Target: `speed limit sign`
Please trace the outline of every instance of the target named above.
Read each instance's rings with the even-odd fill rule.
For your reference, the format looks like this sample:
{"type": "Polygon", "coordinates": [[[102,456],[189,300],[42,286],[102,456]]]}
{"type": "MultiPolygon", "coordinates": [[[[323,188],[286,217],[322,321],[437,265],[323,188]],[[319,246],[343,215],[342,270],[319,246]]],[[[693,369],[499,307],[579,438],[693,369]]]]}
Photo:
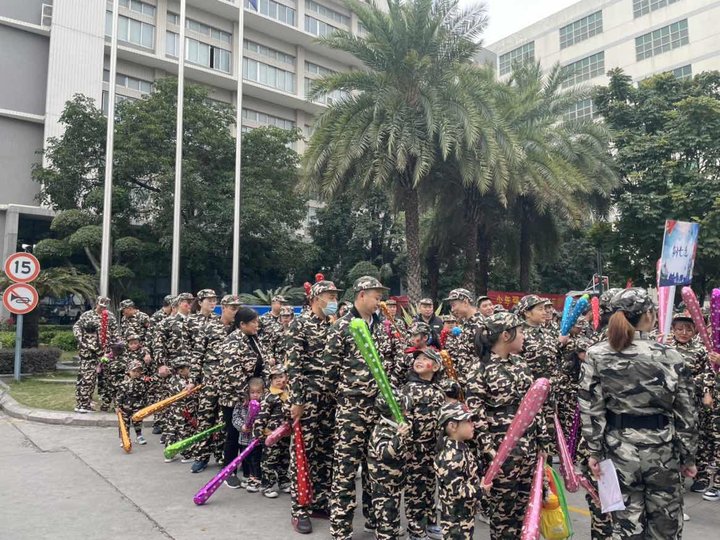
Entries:
{"type": "Polygon", "coordinates": [[[37,258],[32,254],[24,252],[19,252],[11,255],[5,262],[4,269],[5,273],[11,281],[19,283],[28,283],[36,279],[40,272],[40,264],[37,258]]]}

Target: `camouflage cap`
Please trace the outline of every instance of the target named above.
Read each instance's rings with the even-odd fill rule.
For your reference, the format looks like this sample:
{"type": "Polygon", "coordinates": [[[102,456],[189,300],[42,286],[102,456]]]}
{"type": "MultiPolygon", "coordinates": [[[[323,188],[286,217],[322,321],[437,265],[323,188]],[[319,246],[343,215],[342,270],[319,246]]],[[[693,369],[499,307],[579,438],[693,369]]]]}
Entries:
{"type": "Polygon", "coordinates": [[[294,312],[292,306],[283,306],[280,311],[280,316],[293,316],[294,312]]]}
{"type": "Polygon", "coordinates": [[[688,322],[694,325],[694,321],[690,315],[683,311],[682,312],[678,312],[673,315],[672,320],[672,324],[675,324],[677,322],[688,322]]]}
{"type": "Polygon", "coordinates": [[[110,307],[111,302],[110,298],[103,296],[98,296],[96,299],[96,306],[106,307],[110,307]]]}
{"type": "Polygon", "coordinates": [[[321,294],[325,292],[334,292],[339,293],[343,291],[337,288],[333,282],[328,280],[323,280],[312,284],[310,291],[310,298],[316,298],[321,294]]]}
{"type": "Polygon", "coordinates": [[[523,323],[519,317],[509,312],[503,312],[495,313],[484,319],[482,329],[489,335],[493,335],[501,333],[523,325],[523,323]]]}
{"type": "Polygon", "coordinates": [[[458,421],[468,420],[475,421],[478,417],[470,411],[465,404],[457,402],[449,402],[442,405],[438,417],[438,422],[441,427],[451,420],[458,421]]]}
{"type": "Polygon", "coordinates": [[[134,361],[129,362],[127,369],[128,372],[136,370],[142,370],[143,366],[141,361],[137,360],[132,360],[134,361]]]}
{"type": "Polygon", "coordinates": [[[221,301],[221,305],[229,305],[238,306],[242,305],[242,303],[238,295],[224,295],[221,301]]]}
{"type": "Polygon", "coordinates": [[[543,299],[537,295],[531,294],[522,297],[517,305],[517,312],[519,316],[536,306],[544,303],[544,299],[543,299]]]}
{"type": "Polygon", "coordinates": [[[190,293],[184,292],[186,293],[181,293],[174,298],[173,300],[173,304],[171,305],[175,306],[179,305],[182,301],[192,302],[194,298],[192,294],[190,293]]]}
{"type": "Polygon", "coordinates": [[[280,376],[286,374],[286,370],[283,364],[277,364],[273,366],[272,366],[269,371],[269,375],[271,378],[275,376],[280,376]]]}
{"type": "Polygon", "coordinates": [[[197,296],[198,301],[205,300],[203,299],[210,298],[217,298],[217,295],[214,290],[210,289],[203,289],[198,292],[196,298],[197,296]]]}
{"type": "Polygon", "coordinates": [[[501,304],[496,304],[493,309],[493,314],[508,312],[506,308],[501,304]]]}
{"type": "Polygon", "coordinates": [[[599,305],[601,314],[604,313],[611,313],[610,303],[613,297],[624,289],[618,288],[610,288],[603,292],[599,297],[599,305]]]}
{"type": "Polygon", "coordinates": [[[546,306],[553,306],[553,302],[551,299],[547,298],[543,298],[543,304],[546,306]]]}
{"type": "Polygon", "coordinates": [[[136,333],[131,331],[132,332],[128,332],[125,337],[126,342],[128,342],[132,340],[140,340],[140,336],[136,333]]]}
{"type": "Polygon", "coordinates": [[[390,298],[384,303],[388,306],[397,306],[397,301],[395,300],[396,299],[390,298]]]}
{"type": "Polygon", "coordinates": [[[378,279],[371,276],[363,276],[354,281],[353,287],[353,291],[357,293],[368,290],[390,290],[386,287],[381,284],[381,283],[378,279]]]}
{"type": "Polygon", "coordinates": [[[457,288],[450,291],[448,297],[443,300],[444,302],[458,300],[466,300],[471,303],[474,301],[474,297],[472,293],[468,290],[463,288],[457,288]]]}
{"type": "Polygon", "coordinates": [[[419,302],[418,304],[421,305],[433,305],[433,302],[431,298],[422,298],[419,302]]]}
{"type": "Polygon", "coordinates": [[[285,304],[288,302],[287,301],[285,297],[281,295],[276,295],[271,298],[271,303],[278,303],[285,304]]]}
{"type": "Polygon", "coordinates": [[[167,307],[172,305],[175,297],[172,295],[166,295],[163,299],[163,306],[167,307]]]}
{"type": "Polygon", "coordinates": [[[425,349],[418,349],[414,350],[412,354],[414,358],[417,358],[418,356],[423,355],[435,362],[438,366],[443,367],[442,359],[438,352],[434,348],[430,347],[426,347],[425,349]]]}
{"type": "Polygon", "coordinates": [[[133,300],[129,299],[124,299],[126,300],[121,301],[119,305],[119,309],[121,310],[135,307],[135,304],[133,300]]]}
{"type": "Polygon", "coordinates": [[[431,331],[430,327],[427,323],[420,321],[416,321],[410,326],[409,331],[409,335],[414,335],[423,334],[430,337],[431,331]]]}
{"type": "Polygon", "coordinates": [[[623,289],[612,298],[610,305],[612,312],[621,311],[628,315],[640,315],[656,307],[655,303],[650,297],[646,289],[638,287],[630,287],[632,288],[623,289]]]}

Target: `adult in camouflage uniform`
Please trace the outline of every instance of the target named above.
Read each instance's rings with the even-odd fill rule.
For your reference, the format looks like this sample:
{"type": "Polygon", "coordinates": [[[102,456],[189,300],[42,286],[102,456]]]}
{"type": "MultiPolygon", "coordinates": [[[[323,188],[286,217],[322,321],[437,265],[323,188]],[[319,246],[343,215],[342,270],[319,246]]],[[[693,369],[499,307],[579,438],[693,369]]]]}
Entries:
{"type": "Polygon", "coordinates": [[[492,315],[494,311],[494,305],[492,301],[489,296],[484,295],[480,295],[476,300],[476,304],[479,312],[482,317],[488,317],[492,315]]]}
{"type": "Polygon", "coordinates": [[[135,423],[132,422],[132,415],[147,405],[147,384],[142,375],[142,362],[134,360],[128,364],[127,371],[127,375],[119,385],[117,389],[116,398],[116,412],[120,412],[128,432],[132,426],[135,432],[137,442],[141,445],[147,444],[142,434],[142,421],[135,423]]]}
{"type": "Polygon", "coordinates": [[[389,314],[394,322],[394,326],[400,334],[400,339],[404,339],[406,335],[408,330],[408,326],[403,317],[398,315],[398,305],[396,300],[390,297],[385,303],[389,314]]]}
{"type": "MultiPolygon", "coordinates": [[[[210,319],[203,329],[194,336],[193,347],[194,364],[201,366],[203,387],[198,391],[197,431],[201,432],[221,422],[222,412],[219,402],[220,390],[219,378],[222,349],[222,345],[227,337],[234,329],[234,318],[241,304],[238,295],[225,295],[221,301],[221,317],[210,319]]],[[[213,454],[218,462],[222,460],[225,433],[221,432],[205,439],[194,446],[192,452],[195,457],[195,461],[191,468],[191,472],[198,473],[206,468],[211,454],[213,454]]]]}
{"type": "MultiPolygon", "coordinates": [[[[313,284],[309,294],[310,309],[294,319],[289,328],[286,344],[287,350],[287,366],[292,419],[300,422],[313,489],[315,510],[329,515],[329,500],[333,466],[335,415],[337,403],[335,395],[337,383],[337,368],[324,353],[331,326],[331,318],[337,311],[339,290],[332,281],[323,280],[313,284]]],[[[291,452],[291,523],[298,533],[307,534],[313,530],[308,510],[298,504],[297,467],[295,452],[291,452]]]]}
{"type": "Polygon", "coordinates": [[[171,314],[174,297],[173,295],[166,295],[163,299],[163,303],[162,307],[155,312],[150,317],[150,323],[151,337],[154,329],[161,321],[171,314]]]}
{"type": "Polygon", "coordinates": [[[375,529],[375,523],[367,473],[366,458],[370,435],[377,418],[374,402],[378,389],[377,384],[348,329],[353,318],[360,318],[366,321],[386,371],[394,361],[391,357],[391,343],[376,312],[386,288],[377,279],[370,276],[364,276],[354,281],[353,288],[355,295],[354,304],[349,313],[335,322],[329,334],[325,360],[338,372],[338,378],[334,460],[330,506],[331,535],[336,540],[349,540],[352,536],[352,525],[356,499],[356,485],[355,478],[358,467],[362,464],[363,512],[366,519],[366,529],[375,529]]]}
{"type": "MultiPolygon", "coordinates": [[[[379,414],[378,421],[373,428],[368,448],[367,463],[376,521],[376,540],[395,540],[401,537],[400,502],[406,482],[405,468],[411,455],[410,440],[411,424],[407,421],[401,424],[396,423],[389,406],[381,393],[376,396],[375,406],[379,414]]],[[[402,411],[407,411],[408,405],[407,397],[394,391],[402,411]]]]}
{"type": "MultiPolygon", "coordinates": [[[[166,409],[166,420],[164,432],[164,443],[166,447],[191,436],[197,423],[196,418],[196,401],[190,396],[175,403],[166,409]]],[[[192,364],[188,359],[179,358],[174,361],[174,374],[168,379],[167,390],[169,395],[174,395],[191,387],[190,369],[192,364]]],[[[182,452],[183,462],[189,461],[187,452],[182,452]]],[[[178,456],[168,459],[164,462],[174,461],[178,456]]]]}
{"type": "Polygon", "coordinates": [[[266,350],[270,351],[270,343],[276,333],[281,332],[282,328],[280,321],[280,313],[283,306],[288,304],[287,300],[282,295],[276,295],[271,300],[271,310],[259,317],[259,326],[258,337],[261,339],[266,350]]]}
{"type": "Polygon", "coordinates": [[[110,351],[110,345],[118,341],[118,327],[114,315],[107,310],[110,305],[110,298],[101,296],[96,299],[96,303],[94,308],[83,313],[73,327],[73,332],[78,344],[78,354],[80,361],[76,384],[76,403],[75,412],[86,413],[91,411],[91,400],[97,380],[97,369],[102,357],[110,351]],[[104,311],[107,316],[107,328],[103,336],[102,320],[104,311]]]}
{"type": "Polygon", "coordinates": [[[439,481],[438,496],[440,511],[440,522],[443,532],[443,537],[454,540],[473,540],[475,516],[478,509],[478,500],[480,493],[478,467],[475,454],[468,443],[474,436],[473,422],[477,420],[476,416],[459,402],[443,404],[438,421],[442,432],[440,449],[434,461],[434,468],[439,481]]]}
{"type": "MultiPolygon", "coordinates": [[[[258,314],[252,308],[240,307],[235,315],[234,322],[235,330],[227,336],[220,348],[221,360],[218,373],[219,395],[218,401],[222,409],[223,418],[226,428],[226,435],[224,447],[224,462],[229,463],[238,455],[239,433],[232,425],[232,416],[235,405],[242,400],[246,393],[248,381],[253,377],[260,377],[266,379],[264,359],[265,355],[263,347],[257,335],[259,324],[258,314]]],[[[240,481],[234,474],[226,480],[227,487],[236,488],[240,486],[240,481]]]]}
{"type": "MultiPolygon", "coordinates": [[[[187,357],[191,360],[190,374],[190,378],[193,383],[197,384],[201,382],[203,377],[203,365],[204,356],[201,351],[194,346],[198,341],[202,341],[207,327],[218,320],[219,316],[214,313],[218,298],[214,290],[210,289],[203,289],[196,294],[197,310],[188,317],[187,326],[192,349],[192,354],[187,357]]],[[[195,396],[190,399],[198,400],[195,396]]]]}
{"type": "Polygon", "coordinates": [[[435,314],[433,301],[429,298],[422,298],[418,305],[418,314],[414,317],[414,321],[427,323],[430,328],[431,332],[429,344],[437,348],[440,347],[439,338],[443,325],[442,320],[435,314]]]}
{"type": "Polygon", "coordinates": [[[671,539],[680,538],[683,526],[681,475],[692,477],[697,473],[694,463],[697,444],[696,417],[693,382],[687,365],[680,354],[671,348],[646,338],[646,333],[654,327],[656,317],[654,303],[643,288],[628,288],[613,297],[611,307],[614,311],[608,326],[608,340],[591,347],[583,364],[579,396],[584,437],[590,453],[588,465],[595,477],[599,475],[599,461],[609,457],[615,465],[626,509],[614,513],[614,533],[617,538],[638,539],[642,538],[671,539]]]}
{"type": "Polygon", "coordinates": [[[442,361],[438,353],[430,347],[412,352],[413,363],[408,375],[408,381],[400,392],[407,400],[407,418],[412,426],[410,442],[410,457],[406,466],[405,512],[408,523],[408,533],[411,540],[428,537],[434,540],[442,540],[442,532],[437,524],[435,501],[436,480],[433,468],[433,461],[437,439],[437,421],[441,406],[445,401],[445,395],[438,383],[441,375],[442,361]]]}
{"type": "Polygon", "coordinates": [[[477,361],[475,349],[475,336],[483,320],[483,316],[475,306],[473,294],[466,289],[459,288],[451,291],[444,302],[448,302],[452,313],[457,319],[462,321],[460,334],[455,342],[446,345],[458,376],[458,381],[463,389],[467,386],[469,374],[473,369],[477,361]]]}
{"type": "Polygon", "coordinates": [[[265,343],[269,356],[268,362],[272,366],[277,365],[284,366],[286,361],[287,355],[286,347],[287,343],[289,326],[294,318],[294,312],[292,306],[283,306],[280,313],[279,320],[280,325],[276,332],[269,336],[265,343]]]}
{"type": "Polygon", "coordinates": [[[610,304],[613,297],[624,289],[616,288],[612,288],[603,292],[599,297],[600,325],[594,332],[592,335],[591,340],[593,344],[598,343],[607,339],[607,327],[611,316],[613,312],[610,304]]]}
{"type": "Polygon", "coordinates": [[[119,304],[119,308],[121,316],[119,324],[121,336],[124,338],[128,333],[132,333],[138,335],[144,344],[151,339],[150,333],[151,321],[149,316],[137,308],[132,300],[126,299],[119,304]]]}
{"type": "MultiPolygon", "coordinates": [[[[488,466],[499,447],[516,413],[521,401],[533,383],[535,379],[525,359],[520,355],[523,345],[523,322],[516,316],[507,312],[495,314],[485,320],[477,335],[479,360],[468,378],[466,393],[466,403],[470,411],[478,416],[476,437],[483,462],[488,466]]],[[[483,501],[490,521],[490,535],[493,540],[500,539],[519,538],[524,514],[528,504],[536,458],[539,451],[546,451],[550,441],[546,427],[545,418],[541,410],[502,467],[483,501]]]]}

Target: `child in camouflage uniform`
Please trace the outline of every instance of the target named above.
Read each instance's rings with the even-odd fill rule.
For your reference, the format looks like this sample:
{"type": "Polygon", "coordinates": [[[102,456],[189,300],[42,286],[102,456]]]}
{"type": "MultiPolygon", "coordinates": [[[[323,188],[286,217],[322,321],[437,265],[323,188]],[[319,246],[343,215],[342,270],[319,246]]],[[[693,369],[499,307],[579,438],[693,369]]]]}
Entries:
{"type": "Polygon", "coordinates": [[[473,422],[476,418],[466,407],[457,402],[448,402],[442,406],[439,417],[439,424],[442,431],[439,451],[434,463],[435,472],[439,480],[438,495],[440,510],[440,524],[444,533],[443,537],[452,540],[473,540],[475,514],[478,508],[478,498],[480,494],[478,468],[475,456],[467,442],[474,438],[474,427],[473,422]]]}
{"type": "MultiPolygon", "coordinates": [[[[147,388],[147,384],[142,377],[142,365],[139,361],[134,361],[129,364],[127,371],[127,377],[118,385],[115,399],[116,401],[116,412],[120,413],[129,432],[131,425],[131,416],[146,405],[147,388]]],[[[132,423],[138,444],[145,445],[146,441],[142,434],[142,422],[137,423],[132,423]]]]}
{"type": "MultiPolygon", "coordinates": [[[[262,399],[260,411],[255,422],[253,430],[253,437],[263,439],[285,422],[290,422],[290,405],[286,389],[288,380],[285,368],[281,365],[275,365],[270,372],[270,388],[262,399]]],[[[277,442],[274,446],[264,448],[261,462],[262,478],[262,492],[265,497],[278,498],[278,488],[287,493],[291,490],[288,476],[289,460],[289,438],[286,437],[277,442]]]]}
{"type": "MultiPolygon", "coordinates": [[[[166,447],[191,436],[196,426],[196,401],[191,396],[175,403],[168,408],[165,417],[166,421],[164,443],[166,447]]],[[[191,382],[190,377],[191,362],[184,358],[179,358],[174,361],[175,373],[170,378],[168,384],[168,390],[170,397],[186,389],[191,382]]],[[[182,453],[182,462],[186,463],[192,461],[188,456],[182,453]]],[[[168,462],[174,461],[177,457],[164,460],[168,462]]]]}
{"type": "MultiPolygon", "coordinates": [[[[252,432],[252,426],[248,427],[245,426],[249,410],[249,405],[250,401],[254,400],[260,403],[264,393],[265,388],[262,378],[254,377],[248,383],[247,394],[244,400],[236,405],[233,412],[232,421],[233,426],[239,433],[239,452],[243,452],[254,439],[252,432]]],[[[261,466],[262,446],[258,445],[242,463],[243,480],[240,481],[240,487],[251,493],[257,493],[261,486],[261,466]]]]}
{"type": "Polygon", "coordinates": [[[434,497],[436,485],[436,480],[433,470],[433,460],[437,439],[437,420],[440,409],[445,401],[445,395],[438,383],[441,371],[442,361],[435,349],[428,347],[422,350],[415,350],[412,354],[414,359],[407,383],[400,392],[408,401],[407,417],[413,427],[410,442],[410,455],[406,467],[407,486],[405,492],[405,509],[410,539],[423,538],[442,539],[442,532],[437,524],[434,497]]]}

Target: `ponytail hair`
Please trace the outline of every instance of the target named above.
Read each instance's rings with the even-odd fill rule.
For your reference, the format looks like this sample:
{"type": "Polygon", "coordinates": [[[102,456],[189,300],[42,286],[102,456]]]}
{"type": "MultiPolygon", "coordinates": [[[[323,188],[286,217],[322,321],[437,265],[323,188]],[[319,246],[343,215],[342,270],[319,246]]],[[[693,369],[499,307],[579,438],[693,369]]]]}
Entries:
{"type": "Polygon", "coordinates": [[[482,362],[489,360],[492,349],[493,346],[498,342],[503,331],[507,331],[510,336],[510,341],[514,340],[517,333],[517,327],[514,327],[507,330],[503,330],[499,332],[491,333],[487,327],[483,325],[477,329],[474,341],[476,353],[482,362]]]}
{"type": "Polygon", "coordinates": [[[625,312],[621,311],[616,311],[610,318],[608,326],[608,341],[612,349],[618,352],[625,350],[633,343],[635,331],[635,327],[638,323],[642,314],[633,315],[627,316],[625,312]]]}

